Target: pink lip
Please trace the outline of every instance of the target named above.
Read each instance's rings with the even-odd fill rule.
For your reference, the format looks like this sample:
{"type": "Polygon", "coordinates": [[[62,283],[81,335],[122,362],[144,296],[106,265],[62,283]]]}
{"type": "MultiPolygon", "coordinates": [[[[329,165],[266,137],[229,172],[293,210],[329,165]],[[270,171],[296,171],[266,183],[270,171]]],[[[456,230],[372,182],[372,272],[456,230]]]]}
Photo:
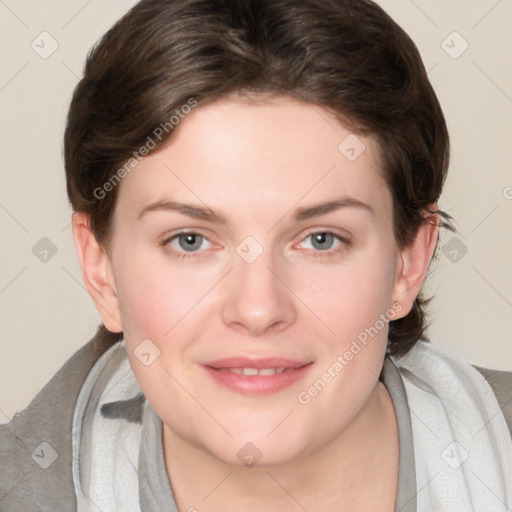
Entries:
{"type": "Polygon", "coordinates": [[[206,366],[218,369],[225,368],[254,368],[258,369],[271,368],[298,368],[310,363],[281,358],[265,358],[255,359],[244,357],[235,357],[233,358],[225,358],[211,362],[203,363],[206,366]]]}
{"type": "Polygon", "coordinates": [[[302,378],[308,373],[313,363],[306,363],[278,358],[255,359],[241,358],[228,358],[201,365],[208,373],[219,385],[240,393],[251,395],[271,394],[283,390],[302,378]],[[279,374],[269,375],[245,375],[233,373],[226,370],[228,368],[254,368],[258,369],[269,368],[282,368],[289,369],[279,374]]]}

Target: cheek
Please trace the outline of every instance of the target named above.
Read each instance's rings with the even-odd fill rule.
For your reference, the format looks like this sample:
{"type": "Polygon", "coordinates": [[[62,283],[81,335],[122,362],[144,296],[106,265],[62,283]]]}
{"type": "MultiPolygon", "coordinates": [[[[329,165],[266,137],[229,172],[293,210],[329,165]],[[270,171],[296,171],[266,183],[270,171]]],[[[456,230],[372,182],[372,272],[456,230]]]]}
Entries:
{"type": "Polygon", "coordinates": [[[386,348],[389,322],[394,316],[391,303],[394,277],[392,258],[374,251],[371,257],[356,259],[349,265],[327,276],[316,275],[316,280],[310,277],[304,283],[303,293],[314,290],[310,295],[312,302],[308,302],[308,306],[323,322],[324,326],[311,314],[309,320],[313,330],[326,333],[322,336],[324,341],[318,348],[322,363],[310,384],[314,385],[317,379],[323,383],[329,382],[319,398],[315,399],[316,407],[328,409],[339,395],[344,397],[344,404],[338,411],[340,421],[346,418],[360,406],[362,400],[373,386],[380,372],[386,348]],[[320,327],[313,329],[314,322],[320,327]]]}
{"type": "Polygon", "coordinates": [[[215,284],[215,277],[210,270],[204,268],[183,266],[179,268],[175,265],[171,267],[163,259],[141,254],[139,257],[133,255],[128,259],[118,259],[116,281],[123,327],[131,333],[135,333],[139,336],[158,339],[165,335],[170,329],[188,315],[215,284]]]}
{"type": "Polygon", "coordinates": [[[305,413],[314,411],[314,415],[330,417],[332,421],[329,428],[333,431],[346,422],[358,411],[375,385],[381,370],[386,348],[389,320],[394,318],[395,312],[390,302],[393,285],[393,269],[389,258],[386,262],[384,254],[381,258],[376,257],[360,261],[332,274],[327,278],[316,276],[316,285],[312,278],[304,282],[303,294],[310,290],[316,290],[310,295],[312,302],[307,304],[323,322],[324,326],[311,314],[311,332],[320,329],[325,333],[322,337],[323,341],[316,349],[319,360],[318,370],[308,381],[297,398],[305,413]]]}
{"type": "Polygon", "coordinates": [[[394,271],[391,260],[386,261],[383,255],[380,259],[376,254],[376,258],[367,258],[352,262],[346,266],[335,269],[328,273],[304,273],[301,278],[298,295],[307,298],[306,303],[314,314],[315,312],[341,339],[347,339],[358,334],[361,330],[374,324],[381,313],[385,313],[389,309],[393,289],[394,271]]]}

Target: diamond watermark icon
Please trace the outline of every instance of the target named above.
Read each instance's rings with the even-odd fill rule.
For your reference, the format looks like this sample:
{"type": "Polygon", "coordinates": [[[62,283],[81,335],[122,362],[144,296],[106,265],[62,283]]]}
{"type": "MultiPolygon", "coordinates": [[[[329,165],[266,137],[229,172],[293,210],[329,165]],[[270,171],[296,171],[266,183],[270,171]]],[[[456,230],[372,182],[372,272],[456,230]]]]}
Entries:
{"type": "Polygon", "coordinates": [[[240,461],[247,467],[251,467],[255,464],[262,458],[262,454],[260,450],[252,443],[248,442],[237,452],[237,456],[240,461]]]}
{"type": "Polygon", "coordinates": [[[468,49],[469,43],[463,38],[461,34],[456,31],[452,31],[441,43],[441,48],[453,59],[457,59],[468,49]]]}
{"type": "Polygon", "coordinates": [[[248,236],[237,246],[236,251],[237,253],[246,263],[250,264],[254,262],[263,252],[263,248],[252,236],[248,236]]]}
{"type": "Polygon", "coordinates": [[[151,365],[160,355],[160,351],[158,347],[149,339],[145,339],[134,349],[134,355],[146,366],[151,365]]]}
{"type": "Polygon", "coordinates": [[[467,247],[458,237],[454,237],[449,240],[442,250],[443,254],[454,263],[458,262],[468,251],[467,247]]]}
{"type": "Polygon", "coordinates": [[[365,151],[366,147],[362,140],[354,134],[350,134],[339,144],[338,149],[349,161],[353,162],[365,151]]]}
{"type": "Polygon", "coordinates": [[[47,442],[42,442],[34,449],[31,455],[34,460],[38,465],[44,469],[46,469],[58,458],[58,454],[56,450],[47,442]]]}
{"type": "Polygon", "coordinates": [[[441,458],[453,469],[459,468],[467,459],[469,455],[466,449],[460,444],[453,440],[441,453],[441,458]]]}
{"type": "Polygon", "coordinates": [[[34,52],[38,54],[42,59],[47,59],[58,49],[59,45],[57,41],[47,32],[43,31],[32,41],[31,46],[34,52]]]}
{"type": "Polygon", "coordinates": [[[32,248],[32,253],[43,263],[47,263],[58,251],[57,247],[51,240],[46,237],[42,237],[32,248]]]}

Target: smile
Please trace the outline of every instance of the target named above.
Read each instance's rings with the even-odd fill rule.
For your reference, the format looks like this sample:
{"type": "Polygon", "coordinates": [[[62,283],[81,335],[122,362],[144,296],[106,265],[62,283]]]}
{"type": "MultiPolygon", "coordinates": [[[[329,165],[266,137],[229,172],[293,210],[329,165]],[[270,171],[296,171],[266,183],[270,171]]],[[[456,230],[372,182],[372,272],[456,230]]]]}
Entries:
{"type": "Polygon", "coordinates": [[[266,368],[262,369],[252,368],[220,368],[217,370],[223,371],[227,371],[233,373],[249,376],[262,375],[273,375],[282,373],[285,371],[291,371],[295,368],[266,368]]]}
{"type": "Polygon", "coordinates": [[[209,366],[201,365],[211,379],[216,385],[235,392],[250,395],[265,395],[279,392],[292,385],[305,377],[313,365],[313,363],[309,363],[298,367],[272,367],[262,368],[244,367],[216,368],[209,366]]]}

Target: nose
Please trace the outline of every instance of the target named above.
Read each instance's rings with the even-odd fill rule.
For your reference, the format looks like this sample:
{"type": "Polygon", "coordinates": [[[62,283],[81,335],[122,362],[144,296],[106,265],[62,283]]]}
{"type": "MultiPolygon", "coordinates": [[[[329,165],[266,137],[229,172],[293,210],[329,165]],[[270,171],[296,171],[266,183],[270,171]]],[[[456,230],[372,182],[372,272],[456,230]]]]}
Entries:
{"type": "Polygon", "coordinates": [[[254,262],[248,263],[236,255],[233,271],[230,274],[230,281],[228,285],[228,296],[223,309],[223,319],[226,324],[235,329],[246,332],[253,336],[260,336],[270,331],[279,332],[294,322],[296,317],[296,310],[293,299],[294,295],[286,283],[286,276],[277,269],[270,251],[264,251],[254,262]]]}

